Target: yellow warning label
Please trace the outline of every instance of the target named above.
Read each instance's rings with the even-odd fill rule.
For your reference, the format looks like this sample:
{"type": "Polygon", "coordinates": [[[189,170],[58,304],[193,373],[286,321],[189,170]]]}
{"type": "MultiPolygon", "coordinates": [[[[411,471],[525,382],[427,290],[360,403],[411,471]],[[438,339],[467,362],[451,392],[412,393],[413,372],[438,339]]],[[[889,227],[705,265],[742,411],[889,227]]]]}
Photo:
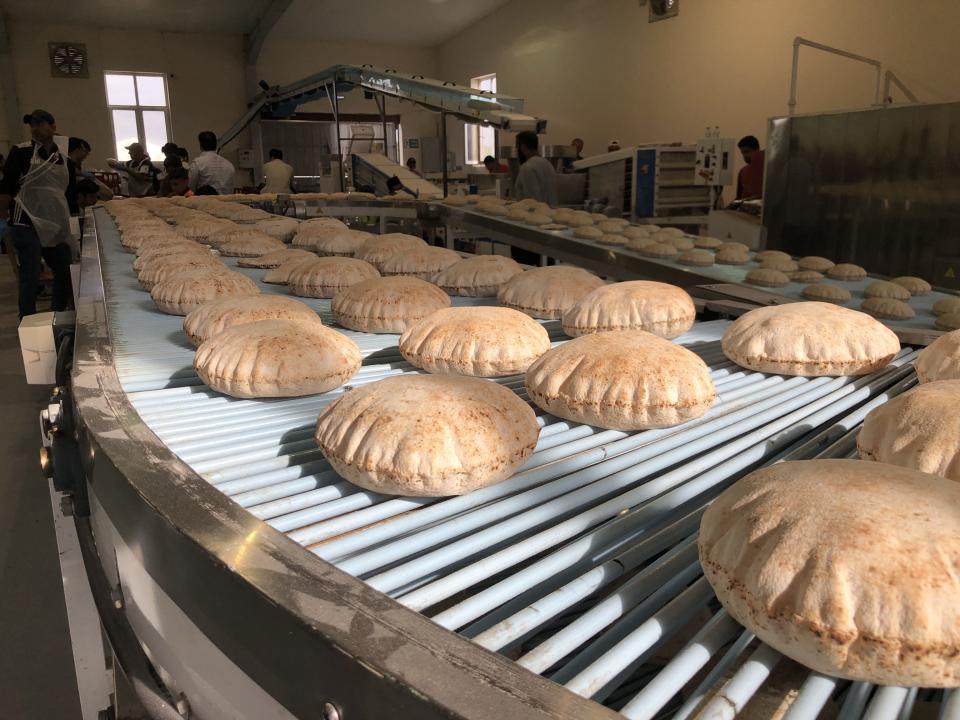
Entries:
{"type": "Polygon", "coordinates": [[[945,271],[944,277],[949,278],[955,278],[956,274],[952,266],[945,271]]]}

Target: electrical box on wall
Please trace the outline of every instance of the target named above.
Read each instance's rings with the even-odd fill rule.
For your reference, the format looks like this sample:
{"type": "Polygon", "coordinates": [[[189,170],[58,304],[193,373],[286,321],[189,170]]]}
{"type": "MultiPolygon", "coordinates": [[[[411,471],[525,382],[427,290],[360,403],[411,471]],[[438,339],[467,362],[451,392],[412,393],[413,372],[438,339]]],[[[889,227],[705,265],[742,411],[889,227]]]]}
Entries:
{"type": "Polygon", "coordinates": [[[733,180],[734,146],[734,138],[719,138],[719,130],[708,130],[706,136],[698,141],[696,151],[694,183],[698,185],[715,186],[724,186],[732,184],[733,180]]]}
{"type": "Polygon", "coordinates": [[[238,149],[238,167],[245,169],[254,169],[254,153],[252,149],[238,149]]]}

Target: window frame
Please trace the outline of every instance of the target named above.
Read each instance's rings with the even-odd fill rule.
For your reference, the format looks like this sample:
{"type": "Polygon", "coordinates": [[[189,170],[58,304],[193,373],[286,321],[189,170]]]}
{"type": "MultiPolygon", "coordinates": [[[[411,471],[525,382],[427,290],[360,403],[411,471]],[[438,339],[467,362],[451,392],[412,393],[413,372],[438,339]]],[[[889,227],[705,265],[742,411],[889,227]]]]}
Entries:
{"type": "Polygon", "coordinates": [[[143,111],[164,112],[166,135],[166,141],[168,143],[172,134],[171,125],[171,106],[167,73],[128,71],[121,71],[105,70],[103,74],[105,98],[115,150],[119,152],[117,137],[117,132],[114,120],[114,110],[125,110],[133,112],[136,120],[138,140],[147,150],[146,135],[144,128],[143,111]],[[107,81],[109,76],[129,76],[133,78],[134,98],[137,103],[133,105],[123,104],[111,104],[109,96],[107,81]],[[165,105],[140,105],[139,100],[139,92],[137,77],[158,77],[162,80],[164,92],[165,105]]]}
{"type": "MultiPolygon", "coordinates": [[[[480,123],[465,123],[465,142],[464,159],[466,165],[482,165],[483,157],[488,154],[496,157],[496,128],[480,123]],[[490,132],[490,142],[492,146],[492,151],[484,154],[483,147],[484,143],[482,135],[490,132]]],[[[471,78],[470,87],[477,90],[484,90],[495,94],[497,90],[497,73],[494,72],[471,78]],[[484,88],[483,84],[492,81],[492,88],[484,88]]]]}

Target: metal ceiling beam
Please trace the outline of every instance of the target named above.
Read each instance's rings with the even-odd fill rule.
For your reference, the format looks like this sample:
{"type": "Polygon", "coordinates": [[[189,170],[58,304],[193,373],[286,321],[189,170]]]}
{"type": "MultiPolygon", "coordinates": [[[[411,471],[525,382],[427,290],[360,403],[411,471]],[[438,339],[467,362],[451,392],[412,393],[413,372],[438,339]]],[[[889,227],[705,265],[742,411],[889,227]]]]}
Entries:
{"type": "Polygon", "coordinates": [[[245,77],[248,102],[255,102],[259,93],[258,77],[256,66],[263,45],[267,37],[277,22],[291,5],[292,0],[271,0],[251,31],[244,35],[245,77]]]}

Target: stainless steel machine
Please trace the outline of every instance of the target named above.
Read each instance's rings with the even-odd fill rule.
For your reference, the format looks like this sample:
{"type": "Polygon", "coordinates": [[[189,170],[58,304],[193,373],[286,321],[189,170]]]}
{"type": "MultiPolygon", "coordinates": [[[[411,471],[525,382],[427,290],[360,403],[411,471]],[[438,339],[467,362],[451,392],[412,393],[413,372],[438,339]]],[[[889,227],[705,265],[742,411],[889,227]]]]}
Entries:
{"type": "MultiPolygon", "coordinates": [[[[757,641],[718,608],[697,564],[695,542],[699,514],[714,495],[753,467],[789,458],[845,456],[853,452],[856,428],[868,410],[915,383],[909,347],[885,370],[863,378],[780,378],[744,371],[724,359],[718,343],[725,321],[701,321],[681,340],[708,362],[720,398],[706,417],[677,428],[636,433],[599,430],[539,413],[542,432],[535,454],[516,476],[498,485],[453,499],[389,497],[363,491],[336,477],[312,442],[315,415],[337,393],[287,400],[234,400],[210,391],[198,381],[179,318],[160,314],[137,284],[109,216],[97,209],[87,231],[75,338],[64,346],[60,385],[45,413],[46,469],[69,500],[92,589],[115,662],[152,717],[241,718],[575,718],[730,717],[763,695],[790,704],[793,720],[829,712],[894,720],[923,703],[940,704],[942,718],[958,717],[954,695],[851,683],[810,673],[757,641]]],[[[351,385],[414,370],[399,358],[395,337],[346,332],[359,343],[367,359],[351,385]]],[[[329,323],[329,301],[309,301],[329,323]]],[[[497,380],[521,392],[521,377],[497,380]]],[[[555,321],[546,325],[554,341],[563,339],[555,321]]]]}

